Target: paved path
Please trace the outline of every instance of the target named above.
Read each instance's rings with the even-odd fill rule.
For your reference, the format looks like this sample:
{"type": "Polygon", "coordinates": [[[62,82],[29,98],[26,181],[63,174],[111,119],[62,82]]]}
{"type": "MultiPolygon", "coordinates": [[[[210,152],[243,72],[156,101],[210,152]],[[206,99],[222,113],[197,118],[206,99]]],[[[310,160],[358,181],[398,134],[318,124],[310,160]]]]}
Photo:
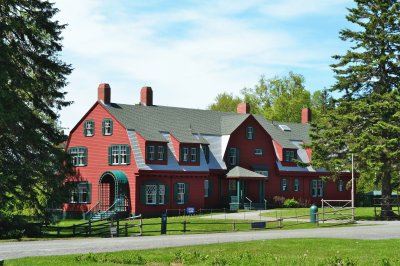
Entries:
{"type": "Polygon", "coordinates": [[[367,225],[367,222],[362,226],[322,228],[294,230],[274,230],[243,232],[208,234],[169,235],[159,236],[133,237],[111,238],[93,238],[62,240],[38,241],[8,242],[0,242],[0,260],[32,256],[37,256],[56,255],[114,251],[125,250],[135,250],[155,248],[172,247],[229,242],[238,242],[256,240],[281,239],[284,238],[332,238],[355,239],[379,239],[400,238],[400,222],[381,222],[377,225],[367,225]]]}

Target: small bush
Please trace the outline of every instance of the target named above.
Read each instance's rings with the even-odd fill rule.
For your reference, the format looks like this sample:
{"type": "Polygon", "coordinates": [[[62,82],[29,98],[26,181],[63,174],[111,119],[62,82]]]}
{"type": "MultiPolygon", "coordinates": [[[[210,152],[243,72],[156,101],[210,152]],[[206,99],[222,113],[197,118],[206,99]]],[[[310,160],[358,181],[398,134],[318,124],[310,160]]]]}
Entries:
{"type": "Polygon", "coordinates": [[[10,239],[14,238],[18,239],[22,237],[25,231],[25,229],[26,221],[21,216],[13,214],[9,212],[1,211],[0,214],[0,239],[10,239]]]}
{"type": "Polygon", "coordinates": [[[293,198],[289,199],[284,200],[283,207],[288,208],[292,208],[299,207],[299,202],[293,198]]]}
{"type": "Polygon", "coordinates": [[[282,207],[285,200],[285,197],[281,196],[274,196],[273,199],[274,202],[277,207],[282,207]]]}

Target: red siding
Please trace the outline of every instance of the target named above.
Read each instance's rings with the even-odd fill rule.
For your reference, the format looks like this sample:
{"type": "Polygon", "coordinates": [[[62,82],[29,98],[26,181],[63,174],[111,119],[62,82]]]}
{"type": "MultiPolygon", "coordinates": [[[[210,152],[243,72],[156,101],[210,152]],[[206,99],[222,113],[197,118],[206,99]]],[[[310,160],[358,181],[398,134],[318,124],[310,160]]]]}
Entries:
{"type": "Polygon", "coordinates": [[[111,170],[121,170],[126,174],[129,184],[131,204],[132,209],[134,209],[135,195],[135,173],[137,173],[137,168],[131,147],[130,161],[130,165],[108,165],[108,147],[113,144],[125,144],[130,145],[126,130],[101,104],[96,104],[92,110],[87,115],[74,129],[71,133],[67,146],[67,149],[73,147],[81,146],[87,148],[88,157],[87,166],[77,168],[82,180],[87,181],[92,184],[91,204],[65,204],[64,209],[67,211],[84,211],[89,209],[98,202],[98,186],[101,175],[105,172],[111,170]],[[102,136],[102,122],[103,118],[113,118],[113,134],[110,136],[102,136]],[[84,120],[93,120],[95,123],[95,134],[91,137],[84,137],[84,120]]]}

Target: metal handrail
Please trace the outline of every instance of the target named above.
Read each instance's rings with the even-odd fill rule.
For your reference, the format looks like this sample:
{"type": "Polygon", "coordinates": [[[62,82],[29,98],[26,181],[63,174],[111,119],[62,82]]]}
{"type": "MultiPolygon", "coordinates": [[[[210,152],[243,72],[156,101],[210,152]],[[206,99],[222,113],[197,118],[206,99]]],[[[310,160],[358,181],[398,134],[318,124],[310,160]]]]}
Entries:
{"type": "Polygon", "coordinates": [[[97,212],[99,209],[100,201],[98,202],[91,208],[86,212],[85,213],[85,217],[86,219],[87,215],[93,212],[97,212]]]}
{"type": "Polygon", "coordinates": [[[244,197],[249,201],[250,205],[250,211],[252,208],[252,199],[251,201],[248,197],[244,197]]]}
{"type": "Polygon", "coordinates": [[[264,207],[266,211],[267,208],[267,201],[264,197],[264,207]]]}

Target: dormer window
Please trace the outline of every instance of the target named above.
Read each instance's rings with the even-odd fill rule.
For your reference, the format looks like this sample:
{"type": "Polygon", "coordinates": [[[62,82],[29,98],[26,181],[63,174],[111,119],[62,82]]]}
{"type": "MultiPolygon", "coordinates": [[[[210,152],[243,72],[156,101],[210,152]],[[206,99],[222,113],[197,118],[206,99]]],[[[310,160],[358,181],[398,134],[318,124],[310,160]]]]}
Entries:
{"type": "Polygon", "coordinates": [[[147,160],[154,160],[155,158],[155,146],[153,145],[148,145],[147,147],[146,156],[147,160]]]}
{"type": "Polygon", "coordinates": [[[164,160],[165,156],[165,151],[164,146],[158,146],[158,154],[157,159],[160,160],[164,160]]]}
{"type": "Polygon", "coordinates": [[[193,147],[193,145],[188,146],[184,145],[182,145],[180,149],[180,160],[181,162],[190,163],[195,163],[199,162],[199,147],[193,147]]]}
{"type": "Polygon", "coordinates": [[[146,143],[146,163],[148,163],[152,164],[152,163],[156,164],[163,163],[160,161],[166,161],[167,159],[167,153],[166,144],[160,143],[146,143]]]}
{"type": "Polygon", "coordinates": [[[84,121],[84,135],[87,136],[94,136],[94,125],[95,125],[93,120],[88,120],[84,121]]]}
{"type": "Polygon", "coordinates": [[[246,137],[249,141],[250,140],[254,139],[254,127],[250,126],[246,128],[246,137]]]}
{"type": "Polygon", "coordinates": [[[285,131],[290,132],[291,130],[289,126],[285,125],[279,125],[279,128],[283,131],[285,131]]]}
{"type": "Polygon", "coordinates": [[[296,158],[297,160],[297,154],[296,150],[290,150],[286,149],[285,151],[284,149],[284,161],[287,162],[291,162],[295,160],[296,158]]]}
{"type": "Polygon", "coordinates": [[[196,147],[192,147],[191,150],[191,162],[196,162],[197,160],[197,149],[196,147]]]}
{"type": "Polygon", "coordinates": [[[189,148],[187,147],[183,147],[182,149],[182,153],[181,158],[183,162],[188,162],[189,156],[189,148]]]}
{"type": "Polygon", "coordinates": [[[205,158],[206,162],[209,163],[209,159],[210,155],[209,146],[207,145],[202,144],[201,146],[202,146],[203,151],[205,158]]]}

